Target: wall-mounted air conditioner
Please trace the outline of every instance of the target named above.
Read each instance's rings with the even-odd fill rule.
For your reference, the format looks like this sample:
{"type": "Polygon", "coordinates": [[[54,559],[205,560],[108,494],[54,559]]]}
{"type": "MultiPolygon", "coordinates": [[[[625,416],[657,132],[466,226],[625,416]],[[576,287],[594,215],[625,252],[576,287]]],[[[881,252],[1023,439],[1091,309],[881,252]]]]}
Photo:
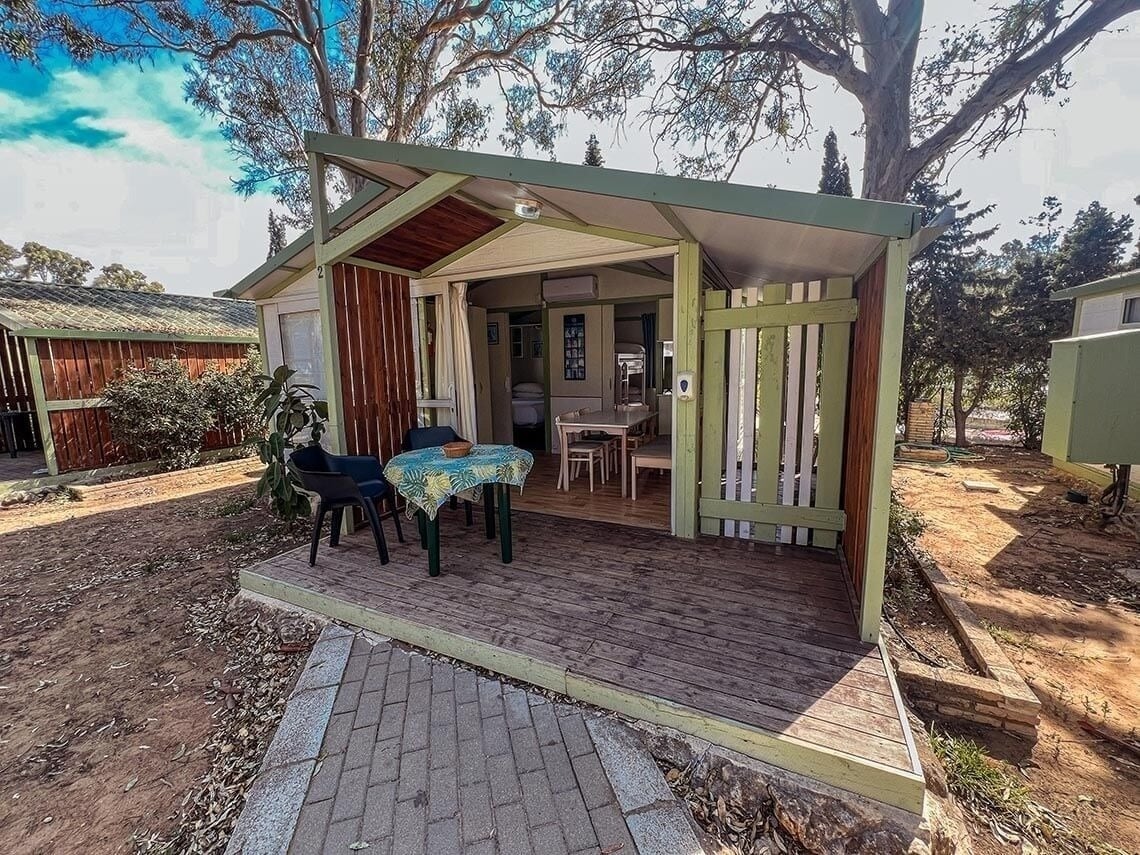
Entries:
{"type": "Polygon", "coordinates": [[[542,297],[547,302],[564,302],[596,299],[598,292],[598,281],[596,276],[592,275],[579,276],[544,280],[542,288],[542,297]]]}

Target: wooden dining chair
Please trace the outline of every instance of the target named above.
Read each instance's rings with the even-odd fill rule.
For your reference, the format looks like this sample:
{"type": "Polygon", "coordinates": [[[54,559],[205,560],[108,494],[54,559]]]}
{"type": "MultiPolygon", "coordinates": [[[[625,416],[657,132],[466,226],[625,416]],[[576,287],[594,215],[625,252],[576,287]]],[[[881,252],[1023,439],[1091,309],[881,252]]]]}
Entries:
{"type": "MultiPolygon", "coordinates": [[[[587,466],[591,493],[595,490],[594,466],[598,465],[601,474],[602,484],[606,483],[608,476],[608,455],[607,443],[579,438],[575,435],[567,434],[565,438],[566,447],[562,452],[567,455],[569,474],[570,479],[578,478],[582,464],[587,466]]],[[[561,427],[563,419],[573,418],[583,414],[582,409],[564,413],[556,417],[556,423],[559,427],[559,435],[562,436],[561,427]]],[[[562,489],[562,466],[560,465],[556,489],[562,489]]],[[[570,489],[567,483],[566,490],[570,489]]]]}

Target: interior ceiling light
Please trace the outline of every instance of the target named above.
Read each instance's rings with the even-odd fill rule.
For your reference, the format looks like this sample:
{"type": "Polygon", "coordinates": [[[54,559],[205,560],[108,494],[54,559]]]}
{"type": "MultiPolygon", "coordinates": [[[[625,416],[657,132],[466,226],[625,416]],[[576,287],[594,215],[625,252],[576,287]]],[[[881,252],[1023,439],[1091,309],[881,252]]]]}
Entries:
{"type": "Polygon", "coordinates": [[[514,201],[514,212],[519,218],[529,220],[535,220],[540,217],[542,208],[542,203],[536,200],[528,198],[516,198],[514,201]]]}

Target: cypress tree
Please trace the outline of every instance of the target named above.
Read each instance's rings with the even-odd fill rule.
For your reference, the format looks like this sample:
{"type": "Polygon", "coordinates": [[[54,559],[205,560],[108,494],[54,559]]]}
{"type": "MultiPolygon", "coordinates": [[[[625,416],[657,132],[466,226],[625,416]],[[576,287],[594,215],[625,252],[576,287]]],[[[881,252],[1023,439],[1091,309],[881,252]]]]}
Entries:
{"type": "Polygon", "coordinates": [[[596,134],[591,133],[587,141],[585,157],[582,164],[589,166],[600,167],[604,165],[604,158],[601,152],[600,144],[596,134]]]}
{"type": "Polygon", "coordinates": [[[845,158],[839,155],[837,136],[832,128],[826,136],[824,142],[824,155],[819,186],[819,192],[824,194],[845,196],[849,197],[853,196],[849,167],[845,158]]]}

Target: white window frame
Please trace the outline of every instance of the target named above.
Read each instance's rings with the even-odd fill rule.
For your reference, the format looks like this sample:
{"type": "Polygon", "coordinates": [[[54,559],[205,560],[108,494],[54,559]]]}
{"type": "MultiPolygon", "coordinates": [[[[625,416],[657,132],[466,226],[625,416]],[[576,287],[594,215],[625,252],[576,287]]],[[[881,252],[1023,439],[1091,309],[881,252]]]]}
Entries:
{"type": "Polygon", "coordinates": [[[1122,296],[1121,324],[1122,328],[1133,328],[1140,327],[1140,292],[1135,293],[1127,293],[1122,296]],[[1129,306],[1130,302],[1134,302],[1138,310],[1138,319],[1134,321],[1127,321],[1129,306]]]}

